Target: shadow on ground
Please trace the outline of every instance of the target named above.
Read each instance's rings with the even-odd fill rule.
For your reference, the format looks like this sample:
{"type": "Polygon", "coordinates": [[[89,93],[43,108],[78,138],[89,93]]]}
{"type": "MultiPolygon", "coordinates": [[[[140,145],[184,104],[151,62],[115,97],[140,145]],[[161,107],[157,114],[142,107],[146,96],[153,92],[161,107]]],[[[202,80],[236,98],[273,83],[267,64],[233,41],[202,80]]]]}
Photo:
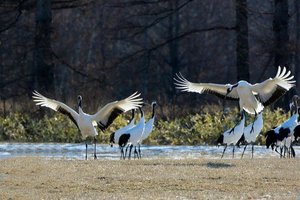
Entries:
{"type": "Polygon", "coordinates": [[[206,167],[211,168],[226,168],[232,167],[236,166],[232,164],[222,163],[209,162],[205,164],[206,167]]]}

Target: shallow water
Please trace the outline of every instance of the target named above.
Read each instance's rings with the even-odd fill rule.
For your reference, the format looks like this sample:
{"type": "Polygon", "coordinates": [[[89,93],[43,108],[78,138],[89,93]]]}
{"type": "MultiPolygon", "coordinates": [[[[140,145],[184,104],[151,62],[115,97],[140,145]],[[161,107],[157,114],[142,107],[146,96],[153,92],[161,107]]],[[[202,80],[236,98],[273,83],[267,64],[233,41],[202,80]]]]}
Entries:
{"type": "MultiPolygon", "coordinates": [[[[85,144],[55,143],[0,143],[0,159],[15,157],[30,156],[46,157],[70,159],[85,159],[85,144]]],[[[208,146],[141,146],[142,156],[143,159],[154,159],[158,158],[175,159],[183,159],[187,158],[191,159],[204,158],[209,158],[213,159],[220,158],[224,147],[208,146]]],[[[97,144],[97,155],[99,159],[103,159],[118,160],[121,152],[117,146],[111,147],[109,145],[97,144]]],[[[279,154],[263,146],[254,146],[254,158],[258,158],[279,157],[279,154]]],[[[230,145],[226,151],[224,157],[225,159],[232,158],[232,148],[230,145]]],[[[244,147],[239,148],[235,148],[235,158],[240,158],[244,147]]],[[[88,145],[88,155],[89,159],[93,158],[93,145],[88,145]]],[[[248,146],[245,152],[244,158],[251,158],[251,146],[248,146]]],[[[300,157],[300,146],[294,147],[296,153],[296,157],[300,157]]]]}

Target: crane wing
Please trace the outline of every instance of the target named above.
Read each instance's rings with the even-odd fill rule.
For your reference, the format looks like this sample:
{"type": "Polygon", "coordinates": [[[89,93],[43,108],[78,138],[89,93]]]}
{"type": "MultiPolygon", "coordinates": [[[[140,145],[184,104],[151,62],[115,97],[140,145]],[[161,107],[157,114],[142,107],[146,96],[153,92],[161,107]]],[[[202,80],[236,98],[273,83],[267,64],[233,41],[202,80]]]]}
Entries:
{"type": "Polygon", "coordinates": [[[57,111],[67,116],[74,122],[78,129],[79,129],[77,121],[79,116],[79,114],[71,108],[65,104],[56,100],[47,98],[36,91],[34,91],[32,96],[33,100],[36,104],[37,105],[46,107],[50,108],[55,111],[57,111]]]}
{"type": "Polygon", "coordinates": [[[294,86],[295,80],[291,80],[295,77],[294,76],[290,76],[291,72],[292,71],[287,71],[285,67],[281,68],[279,65],[278,70],[276,75],[274,78],[270,78],[260,83],[254,84],[253,87],[252,91],[258,94],[259,99],[264,106],[270,105],[271,104],[277,100],[282,96],[291,88],[294,86]]]}
{"type": "Polygon", "coordinates": [[[95,114],[91,116],[92,120],[97,122],[98,126],[101,130],[105,130],[115,119],[117,116],[124,112],[141,107],[143,103],[142,98],[139,98],[140,94],[140,93],[135,92],[135,93],[128,97],[124,99],[119,101],[115,101],[107,104],[96,113],[95,114]]]}
{"type": "MultiPolygon", "coordinates": [[[[180,72],[178,75],[177,73],[175,79],[174,77],[176,88],[182,91],[192,92],[196,92],[202,94],[213,94],[219,97],[224,99],[226,95],[227,91],[227,89],[231,87],[233,85],[229,84],[223,85],[224,84],[204,83],[193,83],[184,78],[180,72]]],[[[233,100],[237,100],[239,99],[238,94],[236,90],[236,88],[235,88],[227,95],[226,99],[233,100]]]]}

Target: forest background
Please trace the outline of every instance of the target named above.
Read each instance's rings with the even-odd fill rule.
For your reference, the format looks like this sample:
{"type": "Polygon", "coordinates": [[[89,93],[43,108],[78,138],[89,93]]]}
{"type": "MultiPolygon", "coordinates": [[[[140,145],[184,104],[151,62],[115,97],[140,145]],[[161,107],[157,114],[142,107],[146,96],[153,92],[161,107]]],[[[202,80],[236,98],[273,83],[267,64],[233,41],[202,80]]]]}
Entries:
{"type": "MultiPolygon", "coordinates": [[[[299,92],[300,44],[300,0],[127,0],[0,0],[0,140],[7,141],[46,142],[81,142],[80,134],[69,119],[46,109],[35,106],[31,97],[34,89],[46,96],[59,100],[77,109],[76,98],[78,94],[83,95],[83,110],[91,114],[109,102],[124,98],[136,91],[140,91],[146,103],[158,102],[156,125],[154,132],[145,143],[150,144],[213,144],[216,138],[227,128],[234,124],[237,103],[224,101],[214,96],[180,92],[174,86],[173,76],[180,71],[188,80],[195,82],[234,83],[242,79],[255,83],[275,76],[278,66],[286,66],[295,76],[296,86],[276,103],[264,112],[265,124],[263,132],[280,123],[288,117],[288,107],[291,97],[299,92]],[[229,114],[223,118],[225,108],[230,108],[229,114]]],[[[130,114],[123,114],[104,134],[100,133],[98,141],[104,143],[108,141],[108,134],[126,124],[130,114]]],[[[151,113],[150,107],[144,107],[145,111],[149,117],[151,113]]],[[[263,142],[263,136],[258,141],[263,142]]]]}

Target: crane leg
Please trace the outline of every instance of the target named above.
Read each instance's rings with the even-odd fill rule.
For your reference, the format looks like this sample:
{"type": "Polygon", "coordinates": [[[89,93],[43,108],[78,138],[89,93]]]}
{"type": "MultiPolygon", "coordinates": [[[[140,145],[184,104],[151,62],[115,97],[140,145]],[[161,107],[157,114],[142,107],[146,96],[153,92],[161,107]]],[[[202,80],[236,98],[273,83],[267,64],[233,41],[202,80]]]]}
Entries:
{"type": "Polygon", "coordinates": [[[243,156],[247,146],[247,144],[246,144],[243,151],[241,158],[243,158],[243,156]]]}
{"type": "Polygon", "coordinates": [[[96,150],[96,143],[97,141],[95,136],[94,139],[94,159],[97,159],[96,150]]]}
{"type": "Polygon", "coordinates": [[[226,144],[223,151],[221,158],[223,158],[226,148],[227,148],[227,144],[226,144]]]}

